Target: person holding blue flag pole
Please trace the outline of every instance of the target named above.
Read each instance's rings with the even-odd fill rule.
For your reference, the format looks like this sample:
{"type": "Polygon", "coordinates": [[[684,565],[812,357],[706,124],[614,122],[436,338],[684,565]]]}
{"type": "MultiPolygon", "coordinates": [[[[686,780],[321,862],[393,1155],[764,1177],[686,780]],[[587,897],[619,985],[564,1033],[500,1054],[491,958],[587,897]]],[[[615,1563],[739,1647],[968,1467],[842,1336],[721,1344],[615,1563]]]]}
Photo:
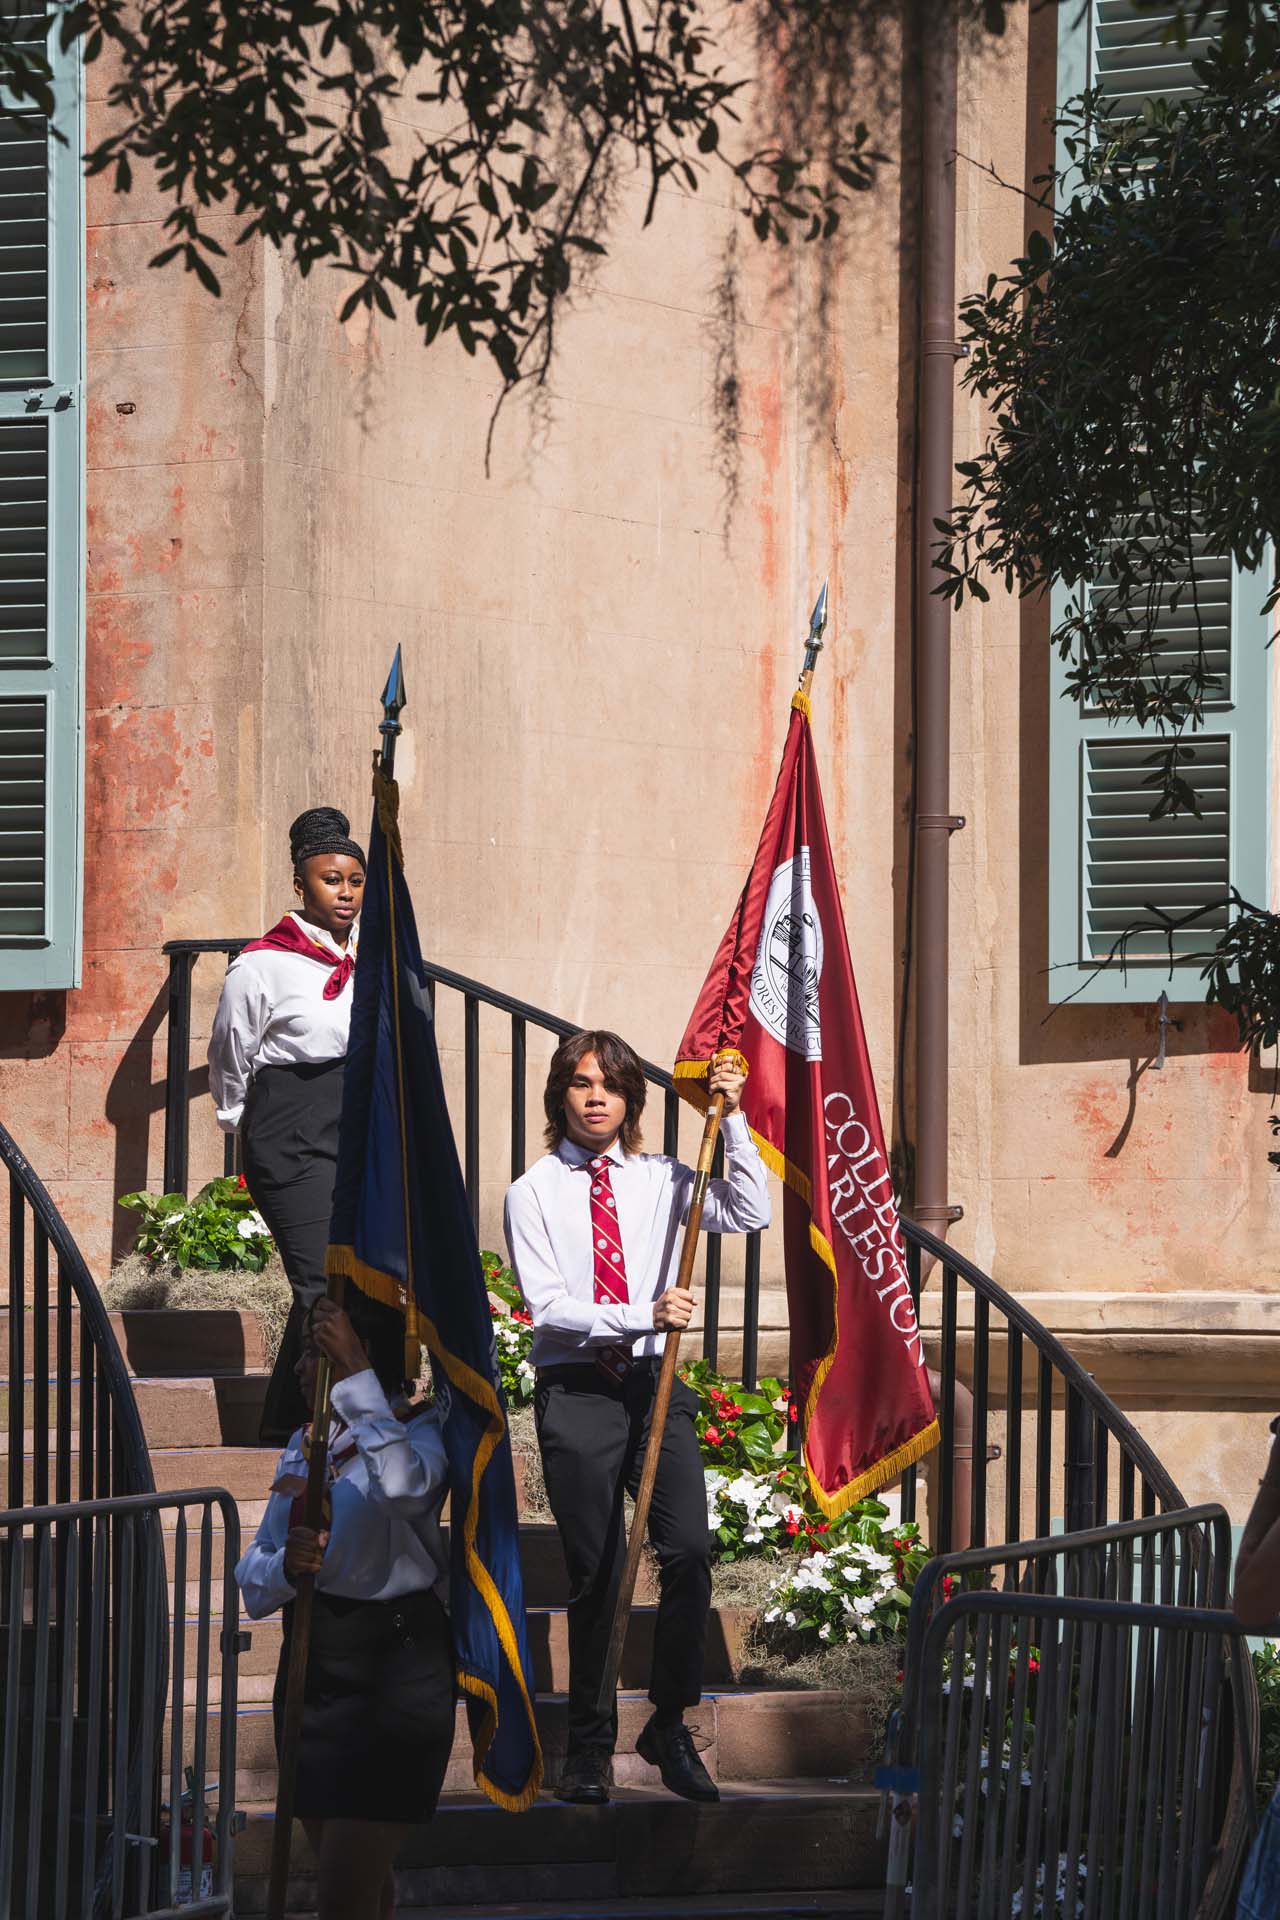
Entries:
{"type": "MultiPolygon", "coordinates": [[[[425,971],[403,865],[393,767],[404,689],[399,650],[383,695],[382,750],[374,759],[374,806],[346,1068],[327,1269],[330,1301],[340,1308],[346,1293],[401,1316],[407,1371],[416,1374],[421,1346],[428,1350],[435,1392],[435,1414],[450,1494],[449,1610],[454,1682],[467,1707],[476,1784],[497,1805],[516,1812],[533,1804],[542,1776],[522,1584],[513,1462],[479,1251],[444,1094],[425,971]]],[[[319,1564],[299,1568],[280,1736],[279,1788],[268,1900],[268,1920],[283,1920],[300,1741],[305,1737],[310,1619],[319,1564]]],[[[321,1536],[338,1320],[323,1302],[314,1314],[317,1364],[304,1522],[307,1532],[321,1536]]],[[[366,1910],[333,1908],[334,1920],[366,1920],[366,1910]]],[[[341,1415],[352,1381],[337,1386],[333,1402],[341,1415]]],[[[385,1911],[370,1905],[367,1920],[384,1920],[385,1911]]]]}

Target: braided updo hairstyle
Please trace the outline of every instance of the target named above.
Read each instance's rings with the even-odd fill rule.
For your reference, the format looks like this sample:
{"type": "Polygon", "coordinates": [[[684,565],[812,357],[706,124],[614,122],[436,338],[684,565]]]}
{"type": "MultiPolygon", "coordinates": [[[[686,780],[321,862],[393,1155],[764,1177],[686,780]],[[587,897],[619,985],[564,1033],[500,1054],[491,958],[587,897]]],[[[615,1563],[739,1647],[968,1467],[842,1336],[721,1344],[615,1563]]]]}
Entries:
{"type": "Polygon", "coordinates": [[[340,854],[357,860],[363,869],[368,867],[364,851],[350,836],[350,824],[346,815],[336,808],[316,807],[305,811],[296,818],[290,828],[290,853],[295,873],[300,874],[304,862],[311,857],[324,854],[340,854]]]}

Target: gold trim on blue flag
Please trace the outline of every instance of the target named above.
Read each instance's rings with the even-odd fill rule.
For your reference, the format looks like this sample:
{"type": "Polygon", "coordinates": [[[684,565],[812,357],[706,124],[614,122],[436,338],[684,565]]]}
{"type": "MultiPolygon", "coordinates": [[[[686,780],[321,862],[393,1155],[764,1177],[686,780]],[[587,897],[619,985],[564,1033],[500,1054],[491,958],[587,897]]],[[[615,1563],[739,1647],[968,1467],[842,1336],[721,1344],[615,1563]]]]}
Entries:
{"type": "MultiPolygon", "coordinates": [[[[543,1764],[534,1708],[523,1668],[517,1636],[503,1596],[476,1549],[481,1484],[495,1452],[507,1431],[505,1412],[492,1383],[444,1346],[435,1323],[419,1309],[413,1278],[407,1145],[404,1128],[403,1056],[400,1017],[399,957],[392,864],[387,860],[388,947],[391,970],[405,1232],[406,1279],[403,1287],[393,1276],[364,1262],[350,1244],[329,1244],[325,1260],[326,1273],[347,1278],[374,1299],[406,1313],[406,1334],[415,1333],[449,1381],[487,1416],[483,1436],[476,1448],[462,1523],[466,1571],[489,1614],[501,1651],[518,1685],[534,1750],[528,1779],[518,1793],[511,1794],[487,1776],[483,1767],[498,1728],[498,1694],[491,1682],[458,1666],[455,1674],[461,1690],[486,1704],[487,1711],[472,1740],[475,1782],[491,1801],[509,1811],[524,1811],[534,1802],[543,1778],[543,1764]]],[[[394,862],[404,871],[398,823],[399,787],[375,768],[373,788],[379,823],[394,862]]]]}

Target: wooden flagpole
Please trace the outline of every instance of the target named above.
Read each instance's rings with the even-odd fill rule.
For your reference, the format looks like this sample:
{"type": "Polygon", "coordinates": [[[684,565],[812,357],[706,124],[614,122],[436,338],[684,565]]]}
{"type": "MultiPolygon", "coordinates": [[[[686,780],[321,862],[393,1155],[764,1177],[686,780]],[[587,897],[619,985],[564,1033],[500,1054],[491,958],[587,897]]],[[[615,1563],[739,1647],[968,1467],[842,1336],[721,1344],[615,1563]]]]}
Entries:
{"type": "MultiPolygon", "coordinates": [[[[293,1814],[316,1581],[315,1574],[299,1574],[296,1579],[280,1744],[266,1920],[284,1920],[291,1853],[293,1814]]],[[[315,1533],[322,1527],[331,1419],[331,1363],[322,1352],[317,1367],[303,1524],[315,1533]]],[[[401,730],[398,716],[405,703],[399,646],[383,694],[382,746],[375,754],[375,768],[393,777],[396,739],[401,730]]],[[[345,1297],[345,1278],[340,1274],[329,1275],[326,1296],[341,1307],[345,1297]]]]}
{"type": "MultiPolygon", "coordinates": [[[[651,1415],[647,1445],[611,1631],[610,1642],[597,1701],[598,1711],[611,1711],[615,1695],[654,1486],[679,1353],[681,1331],[668,1329],[651,1415]]],[[[686,1220],[676,1287],[689,1292],[707,1186],[723,1114],[724,1095],[718,1092],[711,1097],[706,1116],[692,1194],[686,1220]]]]}
{"type": "MultiPolygon", "coordinates": [[[[651,1415],[645,1456],[611,1630],[609,1647],[597,1697],[597,1712],[612,1711],[631,1611],[674,1378],[678,1363],[681,1333],[671,1329],[666,1334],[662,1362],[651,1415]]],[[[709,1101],[689,1209],[686,1221],[676,1288],[690,1290],[706,1193],[723,1114],[724,1096],[717,1092],[709,1101]]],[[[825,582],[812,613],[800,683],[801,690],[807,695],[827,621],[828,588],[825,582]]],[[[734,1050],[727,1049],[715,1058],[723,1059],[734,1050]]],[[[743,1070],[747,1063],[737,1056],[743,1070]]]]}

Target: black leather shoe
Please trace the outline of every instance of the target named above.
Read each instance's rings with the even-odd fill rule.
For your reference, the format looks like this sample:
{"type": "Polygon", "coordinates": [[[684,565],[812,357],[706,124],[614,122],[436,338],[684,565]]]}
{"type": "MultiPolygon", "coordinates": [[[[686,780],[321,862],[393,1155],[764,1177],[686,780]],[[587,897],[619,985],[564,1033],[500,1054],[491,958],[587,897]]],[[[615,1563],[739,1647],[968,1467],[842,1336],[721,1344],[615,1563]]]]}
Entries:
{"type": "Polygon", "coordinates": [[[638,1739],[636,1750],[639,1756],[659,1769],[664,1785],[673,1792],[690,1800],[709,1803],[720,1801],[719,1792],[697,1753],[691,1731],[682,1721],[661,1727],[655,1715],[649,1720],[638,1739]]]}
{"type": "Polygon", "coordinates": [[[611,1754],[601,1751],[587,1750],[567,1756],[559,1782],[553,1791],[556,1798],[566,1803],[605,1805],[610,1800],[611,1779],[611,1754]]]}

